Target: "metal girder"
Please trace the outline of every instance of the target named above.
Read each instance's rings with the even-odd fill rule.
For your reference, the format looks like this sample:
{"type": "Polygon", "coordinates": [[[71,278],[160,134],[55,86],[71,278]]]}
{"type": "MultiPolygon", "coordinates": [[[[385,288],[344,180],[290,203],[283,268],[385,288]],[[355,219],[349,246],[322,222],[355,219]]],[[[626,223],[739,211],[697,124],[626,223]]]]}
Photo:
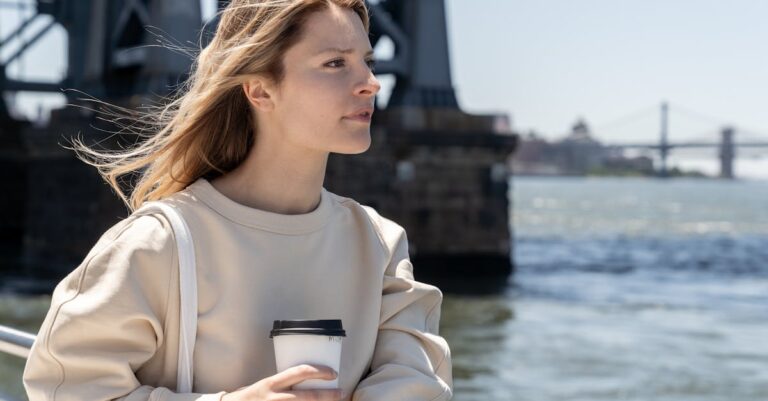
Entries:
{"type": "MultiPolygon", "coordinates": [[[[190,0],[37,0],[38,14],[47,13],[55,19],[34,38],[39,38],[56,23],[64,27],[69,35],[69,51],[68,74],[63,84],[67,87],[87,92],[95,96],[122,96],[145,93],[166,94],[185,77],[193,60],[190,56],[158,46],[155,33],[172,45],[193,49],[199,44],[205,45],[205,41],[216,28],[217,20],[207,23],[201,42],[202,17],[198,1],[190,8],[190,0]]],[[[392,74],[397,79],[387,107],[433,107],[458,109],[451,76],[444,0],[387,0],[368,4],[371,21],[371,40],[374,47],[384,35],[391,39],[395,47],[395,54],[391,58],[377,61],[377,74],[392,74]]],[[[16,82],[12,87],[4,86],[5,91],[23,87],[35,90],[49,90],[51,83],[33,82],[23,86],[16,82]]],[[[9,62],[23,54],[34,41],[31,41],[10,58],[9,62]]],[[[30,24],[34,17],[21,23],[18,32],[30,24]]],[[[219,10],[226,6],[227,1],[218,1],[219,10]]],[[[16,36],[16,32],[5,38],[4,43],[16,36]]]]}

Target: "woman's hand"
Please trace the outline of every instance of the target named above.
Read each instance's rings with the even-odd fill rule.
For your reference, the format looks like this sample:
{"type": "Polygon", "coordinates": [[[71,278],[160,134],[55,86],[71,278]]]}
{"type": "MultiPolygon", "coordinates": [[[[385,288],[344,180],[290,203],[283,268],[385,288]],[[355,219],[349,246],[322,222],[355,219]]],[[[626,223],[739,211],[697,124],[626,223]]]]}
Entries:
{"type": "Polygon", "coordinates": [[[332,369],[324,366],[304,364],[289,368],[275,375],[261,380],[249,386],[243,387],[231,393],[226,393],[220,401],[270,401],[287,400],[336,401],[342,398],[341,389],[297,390],[290,390],[291,386],[308,379],[334,380],[338,374],[332,369]]]}

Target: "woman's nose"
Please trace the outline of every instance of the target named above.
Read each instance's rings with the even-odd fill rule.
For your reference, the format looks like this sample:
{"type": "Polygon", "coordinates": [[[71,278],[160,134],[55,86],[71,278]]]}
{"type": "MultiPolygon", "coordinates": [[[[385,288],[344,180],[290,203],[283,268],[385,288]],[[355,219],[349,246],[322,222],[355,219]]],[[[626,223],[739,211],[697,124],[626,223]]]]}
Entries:
{"type": "Polygon", "coordinates": [[[369,71],[364,81],[359,88],[359,92],[369,92],[374,95],[378,93],[381,88],[380,83],[373,72],[369,71]]]}

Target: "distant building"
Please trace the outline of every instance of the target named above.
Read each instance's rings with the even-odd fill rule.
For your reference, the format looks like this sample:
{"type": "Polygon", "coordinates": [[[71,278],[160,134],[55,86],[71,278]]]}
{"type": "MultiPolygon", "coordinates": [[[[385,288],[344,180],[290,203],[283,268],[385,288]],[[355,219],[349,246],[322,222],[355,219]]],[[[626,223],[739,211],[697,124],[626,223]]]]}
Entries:
{"type": "Polygon", "coordinates": [[[622,150],[605,146],[593,137],[590,129],[585,120],[580,118],[573,125],[570,132],[561,140],[550,142],[540,136],[534,130],[525,135],[520,135],[520,140],[518,148],[511,161],[511,167],[514,175],[573,175],[577,176],[590,175],[654,175],[653,160],[648,156],[626,157],[622,150]]]}
{"type": "Polygon", "coordinates": [[[570,134],[556,144],[557,151],[556,162],[561,168],[570,175],[584,175],[594,169],[601,167],[606,157],[606,151],[602,144],[592,137],[587,123],[582,119],[578,119],[572,127],[570,134]]]}
{"type": "Polygon", "coordinates": [[[563,171],[553,162],[552,157],[556,152],[556,146],[553,144],[538,136],[535,132],[531,131],[524,137],[520,141],[517,150],[512,159],[512,170],[514,174],[523,175],[562,175],[563,171]]]}

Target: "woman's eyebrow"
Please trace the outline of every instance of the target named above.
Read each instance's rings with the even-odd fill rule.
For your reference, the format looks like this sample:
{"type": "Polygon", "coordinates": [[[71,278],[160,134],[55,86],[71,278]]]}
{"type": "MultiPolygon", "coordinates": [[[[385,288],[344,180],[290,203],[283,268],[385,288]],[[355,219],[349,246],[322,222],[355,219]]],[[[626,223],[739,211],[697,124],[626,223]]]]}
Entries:
{"type": "MultiPolygon", "coordinates": [[[[335,47],[330,47],[332,48],[327,48],[317,52],[316,55],[317,55],[329,52],[334,52],[343,53],[345,54],[354,52],[354,49],[343,49],[335,47]]],[[[374,52],[371,48],[365,55],[367,56],[373,54],[374,52]]]]}

